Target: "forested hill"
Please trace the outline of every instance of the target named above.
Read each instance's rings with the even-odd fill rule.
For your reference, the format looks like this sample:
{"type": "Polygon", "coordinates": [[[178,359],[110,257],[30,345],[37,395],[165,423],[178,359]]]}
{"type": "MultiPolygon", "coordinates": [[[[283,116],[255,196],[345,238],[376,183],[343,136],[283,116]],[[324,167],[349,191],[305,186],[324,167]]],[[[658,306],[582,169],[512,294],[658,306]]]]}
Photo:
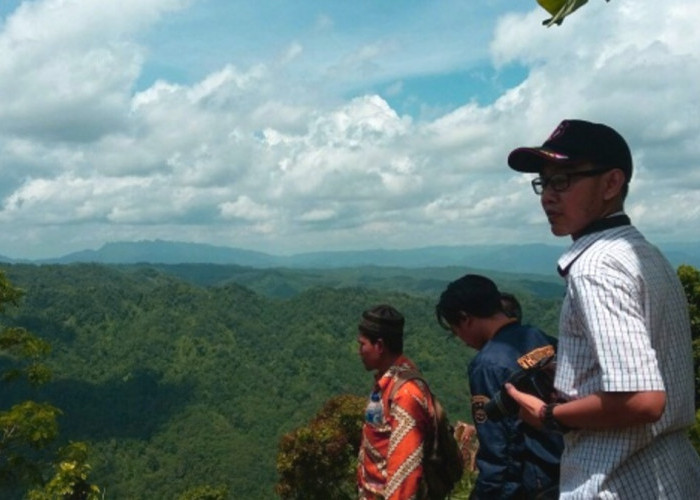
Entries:
{"type": "MultiPolygon", "coordinates": [[[[425,295],[436,299],[449,282],[466,273],[485,274],[497,282],[502,289],[521,294],[547,298],[559,298],[564,294],[563,281],[559,276],[547,276],[535,274],[517,274],[454,266],[450,267],[435,267],[413,268],[366,266],[326,269],[297,269],[281,268],[265,269],[232,265],[202,264],[154,264],[149,266],[199,286],[219,286],[231,283],[237,283],[263,295],[275,298],[290,298],[308,289],[321,287],[344,288],[354,287],[385,291],[400,291],[413,295],[425,295]]],[[[135,268],[126,265],[124,269],[135,268]]]]}
{"type": "MultiPolygon", "coordinates": [[[[365,395],[373,380],[359,363],[355,338],[360,311],[379,302],[390,302],[407,315],[406,352],[418,363],[452,416],[468,420],[465,368],[471,352],[436,326],[433,311],[437,290],[462,273],[456,268],[450,277],[429,270],[430,282],[420,270],[345,270],[319,275],[281,270],[263,271],[225,266],[146,267],[144,266],[72,265],[7,265],[2,268],[12,282],[27,293],[19,309],[6,311],[2,323],[24,326],[54,346],[49,361],[55,377],[35,398],[49,401],[62,409],[61,441],[82,440],[91,443],[92,480],[106,490],[106,499],[173,498],[196,485],[228,485],[236,498],[267,499],[274,497],[275,459],[280,436],[305,423],[330,397],[344,393],[365,395]],[[374,275],[380,283],[369,283],[374,275]]],[[[503,275],[498,284],[520,294],[527,316],[552,333],[559,305],[554,282],[503,275]],[[546,298],[527,295],[528,290],[544,290],[546,298]]],[[[14,398],[27,398],[26,392],[0,384],[3,406],[14,398]]]]}
{"type": "MultiPolygon", "coordinates": [[[[569,242],[562,240],[557,245],[541,244],[511,244],[432,246],[399,250],[377,249],[350,251],[321,251],[288,255],[277,255],[231,247],[223,247],[200,243],[154,240],[156,241],[114,242],[107,243],[97,250],[84,250],[64,255],[33,262],[39,264],[99,263],[108,264],[122,264],[143,262],[168,264],[189,263],[200,263],[248,266],[259,268],[272,268],[276,267],[329,269],[372,265],[379,266],[396,266],[415,269],[425,267],[468,266],[511,273],[527,272],[548,275],[554,272],[555,262],[569,242]]],[[[681,264],[700,266],[700,242],[678,242],[658,244],[675,267],[681,264]]],[[[0,256],[0,262],[16,263],[21,261],[0,256]]]]}

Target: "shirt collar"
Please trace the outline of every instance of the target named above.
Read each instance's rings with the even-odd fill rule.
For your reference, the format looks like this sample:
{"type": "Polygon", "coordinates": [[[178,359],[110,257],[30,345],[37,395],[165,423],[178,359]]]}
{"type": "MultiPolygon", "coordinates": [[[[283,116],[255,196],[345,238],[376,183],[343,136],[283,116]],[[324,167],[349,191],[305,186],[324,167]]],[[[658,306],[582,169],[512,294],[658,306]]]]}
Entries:
{"type": "Polygon", "coordinates": [[[572,265],[592,244],[604,237],[613,237],[625,231],[631,224],[630,218],[622,212],[617,212],[604,219],[596,221],[583,230],[564,254],[559,258],[557,270],[562,277],[566,277],[572,265]]]}
{"type": "Polygon", "coordinates": [[[375,377],[376,388],[382,391],[386,388],[394,377],[399,373],[403,371],[416,370],[416,367],[410,359],[403,355],[401,355],[389,369],[383,374],[381,376],[375,377]]]}
{"type": "Polygon", "coordinates": [[[598,220],[594,221],[573,237],[574,241],[586,235],[625,225],[630,225],[631,223],[630,219],[627,215],[620,211],[598,220]]]}

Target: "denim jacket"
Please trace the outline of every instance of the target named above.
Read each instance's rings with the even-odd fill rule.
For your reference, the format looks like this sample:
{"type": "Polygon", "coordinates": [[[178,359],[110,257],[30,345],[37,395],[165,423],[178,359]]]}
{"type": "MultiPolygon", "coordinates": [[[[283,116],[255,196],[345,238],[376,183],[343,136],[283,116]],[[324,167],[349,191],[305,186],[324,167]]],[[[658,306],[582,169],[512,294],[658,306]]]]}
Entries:
{"type": "Polygon", "coordinates": [[[520,369],[516,359],[533,350],[549,344],[556,347],[556,340],[534,327],[512,323],[503,327],[478,353],[468,367],[469,384],[472,397],[472,414],[479,442],[476,463],[479,472],[472,499],[525,499],[532,498],[546,490],[556,489],[559,481],[559,460],[563,447],[563,440],[560,435],[538,431],[522,422],[517,415],[506,417],[499,421],[490,421],[483,410],[483,406],[502,388],[505,382],[513,372],[520,369]]]}

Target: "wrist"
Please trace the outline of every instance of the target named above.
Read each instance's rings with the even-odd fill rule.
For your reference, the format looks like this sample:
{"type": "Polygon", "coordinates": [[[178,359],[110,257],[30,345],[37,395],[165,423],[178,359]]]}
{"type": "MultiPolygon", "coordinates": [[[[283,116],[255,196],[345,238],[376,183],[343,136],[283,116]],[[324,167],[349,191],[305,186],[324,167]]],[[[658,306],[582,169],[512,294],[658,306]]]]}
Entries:
{"type": "Polygon", "coordinates": [[[552,432],[562,433],[563,434],[573,429],[561,423],[554,415],[554,410],[560,403],[550,403],[542,406],[539,412],[539,419],[542,424],[543,429],[552,432]]]}

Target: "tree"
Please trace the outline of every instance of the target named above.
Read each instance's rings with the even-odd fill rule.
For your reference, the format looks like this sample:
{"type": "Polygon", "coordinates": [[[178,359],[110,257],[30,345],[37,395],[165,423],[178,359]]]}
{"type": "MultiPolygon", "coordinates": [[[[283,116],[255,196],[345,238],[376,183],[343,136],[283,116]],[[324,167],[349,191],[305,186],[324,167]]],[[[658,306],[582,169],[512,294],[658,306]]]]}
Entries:
{"type": "Polygon", "coordinates": [[[216,487],[208,485],[199,486],[189,489],[178,498],[178,500],[225,500],[229,498],[229,491],[226,485],[216,487]]]}
{"type": "Polygon", "coordinates": [[[88,448],[86,444],[81,442],[74,442],[60,449],[58,453],[58,459],[53,468],[54,472],[52,477],[43,484],[32,489],[27,496],[28,500],[53,500],[57,499],[72,500],[97,500],[102,498],[99,488],[95,485],[89,484],[87,480],[91,467],[87,462],[88,448]]]}
{"type": "Polygon", "coordinates": [[[691,442],[696,451],[700,454],[700,410],[697,410],[695,417],[696,417],[694,425],[690,428],[689,434],[691,442]]]}
{"type": "MultiPolygon", "coordinates": [[[[41,455],[35,452],[44,449],[58,437],[57,417],[62,413],[59,409],[48,403],[39,403],[27,400],[15,404],[6,410],[0,410],[0,489],[13,490],[23,485],[33,488],[27,496],[32,500],[44,500],[60,498],[71,499],[88,499],[99,498],[99,488],[86,482],[90,466],[86,463],[87,447],[84,443],[72,443],[59,450],[52,477],[45,479],[46,468],[41,455]]],[[[50,351],[50,344],[20,327],[2,327],[0,329],[0,353],[5,359],[0,379],[4,383],[25,380],[32,386],[37,386],[50,380],[51,372],[41,361],[50,351]]],[[[4,313],[8,305],[17,306],[24,293],[13,285],[0,270],[0,313],[4,313]]]]}
{"type": "Polygon", "coordinates": [[[693,355],[695,371],[695,397],[696,419],[694,426],[690,430],[690,438],[696,450],[700,453],[700,271],[692,266],[686,265],[680,265],[677,272],[684,289],[688,302],[693,348],[693,355]]]}
{"type": "Polygon", "coordinates": [[[280,478],[275,489],[278,495],[285,500],[298,500],[353,499],[357,497],[355,478],[365,403],[365,398],[352,395],[342,395],[331,398],[309,424],[283,436],[280,442],[277,464],[277,468],[280,478]]]}
{"type": "Polygon", "coordinates": [[[680,265],[677,271],[688,301],[691,327],[695,373],[695,404],[696,410],[700,409],[700,271],[692,266],[686,265],[680,265]]]}

